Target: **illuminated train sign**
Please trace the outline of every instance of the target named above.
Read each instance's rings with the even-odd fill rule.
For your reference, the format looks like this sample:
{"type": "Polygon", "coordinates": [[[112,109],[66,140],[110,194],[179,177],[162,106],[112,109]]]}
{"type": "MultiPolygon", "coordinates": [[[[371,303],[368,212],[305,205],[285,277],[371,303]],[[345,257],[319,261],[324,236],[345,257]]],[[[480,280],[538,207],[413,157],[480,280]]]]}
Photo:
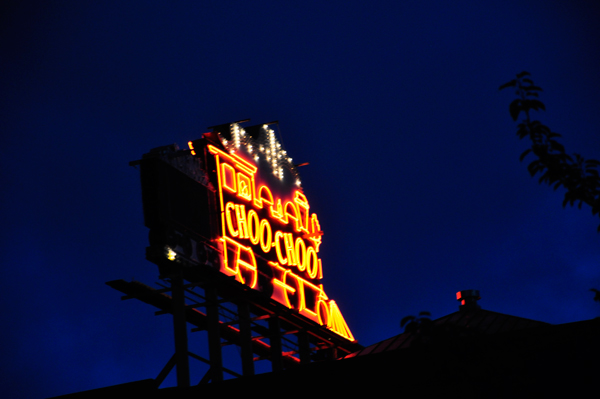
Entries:
{"type": "MultiPolygon", "coordinates": [[[[194,231],[192,243],[183,244],[181,239],[165,247],[164,256],[173,261],[184,258],[194,264],[199,263],[217,268],[220,272],[253,289],[264,293],[277,302],[349,340],[355,341],[335,301],[328,298],[322,284],[323,268],[319,253],[323,234],[316,214],[310,212],[309,203],[301,188],[301,182],[296,168],[268,125],[250,127],[245,130],[235,123],[215,127],[212,133],[205,134],[202,139],[189,142],[189,151],[178,151],[162,158],[196,182],[181,190],[180,194],[202,199],[202,189],[198,193],[197,186],[206,187],[207,201],[177,203],[177,199],[171,200],[175,222],[178,231],[194,231]],[[186,208],[197,206],[213,216],[199,215],[198,209],[191,209],[189,215],[196,214],[196,220],[185,216],[186,208]],[[205,225],[212,225],[209,232],[205,225]]],[[[147,222],[149,217],[145,200],[145,211],[147,222]]]]}

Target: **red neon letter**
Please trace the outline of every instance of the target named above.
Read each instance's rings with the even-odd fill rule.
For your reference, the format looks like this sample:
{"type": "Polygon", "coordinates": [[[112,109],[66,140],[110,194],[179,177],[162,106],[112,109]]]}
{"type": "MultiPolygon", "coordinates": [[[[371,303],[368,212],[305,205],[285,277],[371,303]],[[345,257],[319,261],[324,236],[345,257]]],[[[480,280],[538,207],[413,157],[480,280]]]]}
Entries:
{"type": "Polygon", "coordinates": [[[248,213],[247,222],[248,234],[251,241],[254,245],[258,244],[260,240],[260,225],[258,216],[255,210],[251,209],[248,213]]]}
{"type": "Polygon", "coordinates": [[[260,223],[259,232],[260,242],[261,248],[264,253],[268,253],[272,246],[272,231],[269,223],[266,219],[262,219],[260,223]]]}
{"type": "Polygon", "coordinates": [[[277,256],[279,263],[284,264],[282,265],[287,264],[288,260],[288,259],[283,257],[280,244],[279,239],[285,235],[282,232],[278,230],[275,234],[274,241],[274,245],[276,249],[277,256]]]}
{"type": "Polygon", "coordinates": [[[235,207],[233,203],[229,202],[228,202],[225,207],[225,212],[227,228],[232,237],[238,237],[239,233],[239,232],[234,229],[230,211],[235,207]]]}
{"type": "Polygon", "coordinates": [[[315,249],[311,246],[307,248],[306,255],[306,269],[308,274],[311,279],[317,277],[319,269],[319,264],[315,249]]]}
{"type": "Polygon", "coordinates": [[[299,238],[296,238],[295,246],[295,250],[298,270],[303,272],[306,268],[307,264],[307,252],[306,245],[301,237],[297,237],[299,238]]]}
{"type": "Polygon", "coordinates": [[[239,237],[242,238],[249,238],[247,224],[246,220],[245,207],[244,205],[235,205],[236,217],[238,223],[238,227],[239,237]]]}
{"type": "Polygon", "coordinates": [[[284,241],[286,250],[286,254],[289,266],[292,266],[297,264],[297,262],[294,250],[294,242],[292,233],[285,233],[283,234],[284,238],[284,241]]]}

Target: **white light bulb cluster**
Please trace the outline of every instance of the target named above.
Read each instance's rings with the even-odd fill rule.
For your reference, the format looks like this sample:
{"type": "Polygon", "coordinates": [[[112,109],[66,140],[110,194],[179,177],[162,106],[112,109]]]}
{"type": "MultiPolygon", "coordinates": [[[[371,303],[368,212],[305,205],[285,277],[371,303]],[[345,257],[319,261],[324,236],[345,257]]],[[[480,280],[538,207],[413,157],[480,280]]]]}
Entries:
{"type": "Polygon", "coordinates": [[[230,153],[233,153],[239,149],[242,144],[246,144],[247,140],[247,136],[245,130],[242,128],[236,123],[231,126],[231,132],[233,144],[232,148],[229,149],[230,153]]]}
{"type": "Polygon", "coordinates": [[[261,158],[265,159],[271,168],[275,176],[282,180],[284,179],[284,167],[292,171],[296,186],[300,187],[301,184],[299,176],[292,162],[292,158],[287,156],[287,152],[283,149],[281,144],[276,138],[274,130],[267,125],[263,125],[258,138],[252,138],[238,123],[232,123],[230,127],[231,140],[227,140],[221,136],[221,141],[226,150],[232,154],[240,150],[243,146],[248,154],[258,163],[261,158]]]}

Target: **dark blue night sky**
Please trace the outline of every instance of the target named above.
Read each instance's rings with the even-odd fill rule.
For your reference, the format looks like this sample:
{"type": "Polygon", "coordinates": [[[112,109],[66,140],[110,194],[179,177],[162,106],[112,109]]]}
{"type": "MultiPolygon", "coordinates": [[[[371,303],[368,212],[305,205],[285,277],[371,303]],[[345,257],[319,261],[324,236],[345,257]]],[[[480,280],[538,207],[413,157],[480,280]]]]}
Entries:
{"type": "Polygon", "coordinates": [[[7,397],[47,397],[157,376],[173,352],[171,317],[154,315],[155,309],[138,301],[120,301],[120,293],[103,284],[113,279],[138,280],[151,285],[158,277],[157,267],[144,259],[148,231],[143,222],[139,171],[127,165],[152,148],[199,138],[208,126],[250,118],[253,125],[279,119],[282,142],[295,161],[311,163],[301,169],[304,190],[325,231],[321,252],[326,292],[337,301],[355,337],[365,346],[400,333],[399,320],[427,309],[435,319],[457,310],[456,291],[479,288],[482,308],[551,323],[563,323],[599,317],[600,308],[589,288],[600,288],[600,220],[587,209],[561,208],[564,191],[538,185],[518,158],[528,144],[518,138],[507,108],[514,94],[497,88],[525,69],[542,88],[547,111],[536,116],[561,135],[568,152],[600,159],[600,28],[598,7],[583,1],[301,1],[206,1],[200,2],[124,1],[7,1],[0,13],[0,138],[2,310],[2,387],[7,397]]]}

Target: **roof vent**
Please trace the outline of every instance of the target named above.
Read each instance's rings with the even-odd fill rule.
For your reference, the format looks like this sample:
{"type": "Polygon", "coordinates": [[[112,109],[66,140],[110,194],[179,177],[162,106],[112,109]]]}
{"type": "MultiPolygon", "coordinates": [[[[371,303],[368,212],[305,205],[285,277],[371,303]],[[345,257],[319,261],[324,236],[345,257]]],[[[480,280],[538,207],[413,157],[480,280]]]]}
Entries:
{"type": "Polygon", "coordinates": [[[479,294],[479,290],[463,290],[456,293],[457,300],[461,302],[459,309],[461,311],[470,311],[480,309],[482,308],[476,303],[481,298],[479,294]]]}

